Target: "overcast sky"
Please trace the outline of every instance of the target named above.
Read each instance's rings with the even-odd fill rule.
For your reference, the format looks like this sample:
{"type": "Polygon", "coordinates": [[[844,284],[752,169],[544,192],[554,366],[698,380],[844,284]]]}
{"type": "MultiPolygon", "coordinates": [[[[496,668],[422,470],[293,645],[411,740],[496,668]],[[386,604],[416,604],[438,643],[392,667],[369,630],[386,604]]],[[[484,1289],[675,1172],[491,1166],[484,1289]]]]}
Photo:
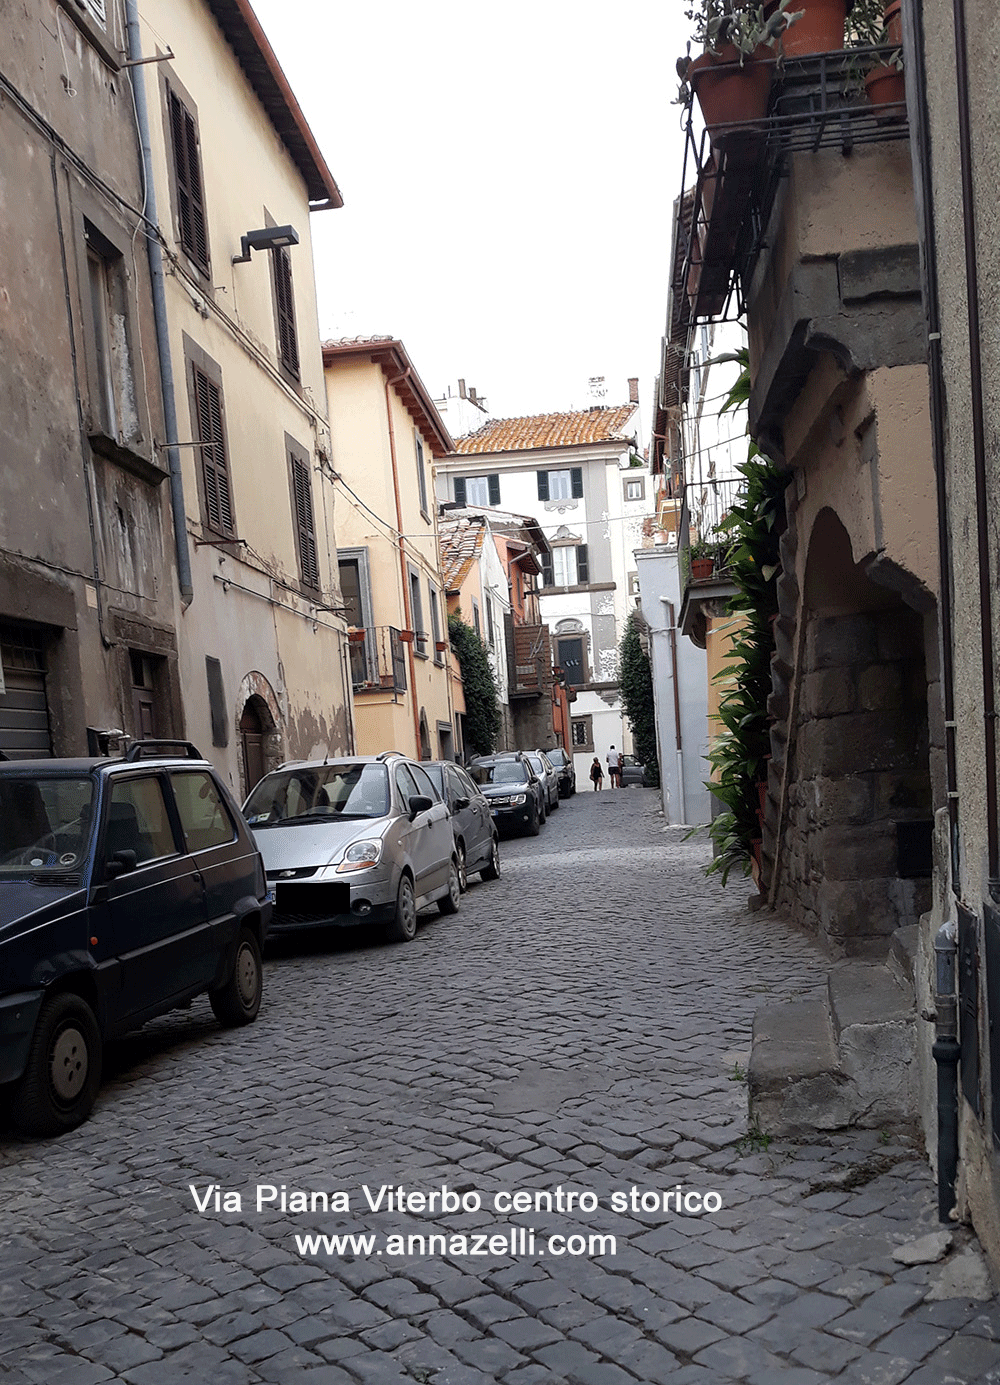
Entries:
{"type": "Polygon", "coordinates": [[[338,0],[251,0],[344,196],[345,208],[312,216],[323,337],[386,333],[402,339],[422,379],[435,396],[462,377],[485,397],[497,417],[586,406],[588,377],[606,376],[608,404],[626,400],[628,376],[638,376],[646,430],[666,310],[671,205],[679,189],[682,144],[674,62],[688,36],[682,1],[507,0],[502,6],[443,0],[346,4],[338,0]]]}

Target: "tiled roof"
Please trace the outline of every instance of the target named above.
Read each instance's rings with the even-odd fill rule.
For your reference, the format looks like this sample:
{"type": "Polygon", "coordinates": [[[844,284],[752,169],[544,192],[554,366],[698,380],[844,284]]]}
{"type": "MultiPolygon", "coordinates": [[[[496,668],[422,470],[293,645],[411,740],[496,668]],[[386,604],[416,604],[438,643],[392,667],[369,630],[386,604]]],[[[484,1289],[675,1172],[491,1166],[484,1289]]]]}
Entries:
{"type": "Polygon", "coordinates": [[[626,405],[606,407],[601,406],[579,411],[546,414],[520,418],[496,420],[487,423],[475,432],[457,440],[456,451],[461,454],[481,454],[618,441],[625,443],[633,439],[629,427],[638,405],[631,403],[626,405]]]}
{"type": "Polygon", "coordinates": [[[441,516],[438,526],[442,576],[446,593],[458,590],[481,551],[486,531],[486,522],[484,516],[463,514],[448,518],[441,516]]]}

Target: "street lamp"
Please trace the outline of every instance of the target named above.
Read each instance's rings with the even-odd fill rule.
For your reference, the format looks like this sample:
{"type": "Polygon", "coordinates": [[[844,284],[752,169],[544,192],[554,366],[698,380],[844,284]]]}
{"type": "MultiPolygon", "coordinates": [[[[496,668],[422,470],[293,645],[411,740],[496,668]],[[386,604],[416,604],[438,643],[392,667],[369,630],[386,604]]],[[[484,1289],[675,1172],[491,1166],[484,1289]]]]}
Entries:
{"type": "Polygon", "coordinates": [[[231,259],[233,264],[250,262],[252,250],[270,250],[300,243],[298,234],[291,225],[262,228],[246,233],[241,238],[242,254],[231,259]]]}

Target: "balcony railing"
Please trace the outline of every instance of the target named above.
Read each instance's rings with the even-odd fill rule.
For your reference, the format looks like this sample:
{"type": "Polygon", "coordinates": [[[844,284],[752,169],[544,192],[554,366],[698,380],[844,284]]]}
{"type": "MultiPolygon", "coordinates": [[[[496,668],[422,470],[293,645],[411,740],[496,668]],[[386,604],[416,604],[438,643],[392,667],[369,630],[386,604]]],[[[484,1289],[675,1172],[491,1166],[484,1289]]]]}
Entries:
{"type": "Polygon", "coordinates": [[[863,72],[888,60],[896,49],[889,47],[853,49],[785,60],[775,75],[766,119],[732,126],[713,147],[707,130],[694,128],[693,103],[687,114],[682,186],[687,190],[678,201],[677,246],[672,287],[675,317],[720,321],[742,317],[744,310],[744,290],[763,245],[773,206],[792,153],[837,149],[846,157],[855,146],[909,139],[905,108],[879,109],[868,102],[863,89],[863,72]]]}
{"type": "Polygon", "coordinates": [[[404,645],[397,627],[380,626],[353,630],[349,634],[349,646],[353,688],[356,693],[381,691],[395,693],[404,692],[407,687],[404,645]]]}
{"type": "Polygon", "coordinates": [[[743,482],[741,477],[719,479],[713,478],[698,479],[686,484],[682,502],[678,535],[678,546],[682,582],[686,585],[692,581],[691,558],[691,536],[694,531],[699,546],[707,546],[714,565],[713,577],[725,571],[724,557],[729,545],[725,531],[718,528],[728,514],[740,491],[743,482]]]}

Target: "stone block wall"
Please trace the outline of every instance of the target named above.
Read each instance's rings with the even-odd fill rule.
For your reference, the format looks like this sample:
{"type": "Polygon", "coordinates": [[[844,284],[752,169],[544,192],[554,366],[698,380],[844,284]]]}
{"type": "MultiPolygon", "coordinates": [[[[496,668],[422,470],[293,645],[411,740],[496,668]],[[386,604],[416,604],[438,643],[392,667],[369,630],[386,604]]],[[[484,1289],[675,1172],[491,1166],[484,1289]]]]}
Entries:
{"type": "Polygon", "coordinates": [[[792,751],[786,768],[786,807],[777,900],[838,951],[853,955],[882,955],[895,928],[915,924],[929,905],[930,881],[898,877],[895,823],[932,818],[923,618],[902,605],[830,617],[806,613],[792,751]]]}

